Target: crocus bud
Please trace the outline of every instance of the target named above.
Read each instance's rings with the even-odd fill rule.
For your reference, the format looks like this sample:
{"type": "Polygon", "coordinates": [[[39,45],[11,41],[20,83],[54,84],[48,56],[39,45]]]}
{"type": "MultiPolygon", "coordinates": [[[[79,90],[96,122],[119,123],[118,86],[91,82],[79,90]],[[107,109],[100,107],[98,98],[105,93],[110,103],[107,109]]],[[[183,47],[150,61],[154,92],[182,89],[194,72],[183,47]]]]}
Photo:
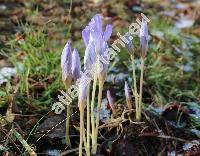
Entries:
{"type": "Polygon", "coordinates": [[[110,106],[113,112],[115,112],[114,100],[112,96],[111,95],[110,90],[107,90],[107,99],[110,106]]]}
{"type": "Polygon", "coordinates": [[[75,48],[72,55],[72,72],[73,78],[75,81],[80,78],[81,74],[80,75],[81,69],[81,64],[79,54],[76,48],[75,48]]]}
{"type": "Polygon", "coordinates": [[[127,105],[129,110],[132,109],[132,103],[131,96],[129,92],[129,88],[127,83],[125,80],[125,86],[124,86],[126,101],[127,105]]]}
{"type": "Polygon", "coordinates": [[[72,63],[72,56],[71,49],[70,45],[71,41],[68,41],[65,46],[62,52],[61,56],[61,60],[62,76],[62,80],[67,88],[71,85],[72,77],[72,69],[71,71],[72,63]]]}
{"type": "Polygon", "coordinates": [[[80,79],[79,85],[78,98],[78,103],[84,105],[84,107],[85,107],[87,96],[87,87],[89,83],[90,79],[89,81],[86,76],[83,75],[80,79]]]}
{"type": "Polygon", "coordinates": [[[89,42],[90,32],[90,27],[88,26],[86,26],[84,30],[82,32],[82,37],[85,44],[85,46],[87,46],[89,42]]]}
{"type": "Polygon", "coordinates": [[[147,21],[145,21],[142,17],[142,20],[140,32],[140,42],[141,56],[144,57],[145,57],[148,49],[148,30],[147,21]]]}

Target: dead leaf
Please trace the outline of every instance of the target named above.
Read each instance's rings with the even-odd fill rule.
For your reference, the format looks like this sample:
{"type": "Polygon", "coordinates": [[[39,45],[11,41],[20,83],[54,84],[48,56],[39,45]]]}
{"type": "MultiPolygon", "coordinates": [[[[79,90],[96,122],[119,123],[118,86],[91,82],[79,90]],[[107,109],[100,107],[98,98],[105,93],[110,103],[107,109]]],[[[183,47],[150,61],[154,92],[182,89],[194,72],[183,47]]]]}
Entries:
{"type": "Polygon", "coordinates": [[[12,64],[8,63],[9,62],[4,59],[1,59],[0,62],[0,69],[4,67],[10,67],[11,65],[12,64]]]}
{"type": "Polygon", "coordinates": [[[200,36],[200,27],[199,27],[195,29],[193,31],[194,34],[200,36]]]}
{"type": "Polygon", "coordinates": [[[47,136],[51,138],[61,137],[65,136],[65,118],[66,120],[65,116],[61,115],[54,115],[56,116],[52,116],[46,119],[42,124],[38,126],[37,131],[37,132],[39,135],[39,137],[43,135],[44,133],[45,135],[46,136],[47,136]]]}
{"type": "Polygon", "coordinates": [[[6,116],[5,118],[7,122],[12,123],[13,122],[15,118],[15,114],[13,113],[14,111],[13,110],[15,106],[15,98],[19,88],[19,83],[15,88],[13,93],[12,98],[7,109],[6,116]]]}

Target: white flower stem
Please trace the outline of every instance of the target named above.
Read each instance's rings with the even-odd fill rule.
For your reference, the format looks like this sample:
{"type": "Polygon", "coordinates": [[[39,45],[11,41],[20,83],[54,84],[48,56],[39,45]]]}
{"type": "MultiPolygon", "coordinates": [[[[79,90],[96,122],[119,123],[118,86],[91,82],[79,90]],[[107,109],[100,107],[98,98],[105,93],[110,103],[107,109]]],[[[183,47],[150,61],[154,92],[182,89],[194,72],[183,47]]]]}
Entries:
{"type": "Polygon", "coordinates": [[[85,129],[83,127],[83,138],[84,146],[86,153],[87,156],[90,156],[90,152],[87,147],[87,143],[85,133],[85,129]]]}
{"type": "Polygon", "coordinates": [[[134,83],[133,81],[134,89],[134,95],[135,99],[136,113],[136,118],[138,121],[139,117],[139,113],[138,98],[137,87],[137,83],[135,71],[135,62],[134,55],[131,55],[132,68],[133,74],[133,79],[134,83]]]}
{"type": "Polygon", "coordinates": [[[139,116],[138,117],[140,118],[138,118],[140,122],[141,118],[142,104],[142,95],[143,89],[142,91],[143,87],[143,82],[144,68],[144,57],[141,57],[141,69],[140,82],[140,86],[139,101],[139,116]]]}
{"type": "MultiPolygon", "coordinates": [[[[70,108],[71,110],[70,105],[67,105],[67,109],[66,112],[67,110],[66,119],[66,144],[70,146],[71,148],[70,136],[69,136],[70,122],[70,118],[71,112],[70,108]]],[[[66,92],[68,88],[65,84],[66,92]]]]}
{"type": "Polygon", "coordinates": [[[67,146],[68,144],[71,148],[71,144],[69,134],[69,130],[70,126],[69,128],[70,124],[70,116],[71,114],[70,107],[71,106],[67,105],[67,112],[66,125],[66,140],[67,146]]]}
{"type": "Polygon", "coordinates": [[[90,83],[88,84],[87,93],[87,148],[86,146],[88,153],[87,155],[91,156],[90,155],[90,83]]]}
{"type": "Polygon", "coordinates": [[[83,139],[84,131],[83,133],[84,129],[84,108],[83,103],[79,103],[80,117],[80,137],[79,152],[79,156],[82,156],[82,151],[83,139]]]}
{"type": "Polygon", "coordinates": [[[92,149],[95,144],[95,125],[94,110],[94,103],[96,90],[97,80],[97,75],[95,72],[94,76],[93,87],[92,93],[91,108],[91,117],[92,131],[92,149]]]}
{"type": "Polygon", "coordinates": [[[104,84],[103,80],[99,80],[99,87],[98,98],[97,113],[96,124],[95,139],[95,145],[92,150],[92,153],[95,154],[96,154],[97,150],[97,142],[98,134],[98,130],[100,118],[101,105],[102,99],[103,84],[104,84]]]}

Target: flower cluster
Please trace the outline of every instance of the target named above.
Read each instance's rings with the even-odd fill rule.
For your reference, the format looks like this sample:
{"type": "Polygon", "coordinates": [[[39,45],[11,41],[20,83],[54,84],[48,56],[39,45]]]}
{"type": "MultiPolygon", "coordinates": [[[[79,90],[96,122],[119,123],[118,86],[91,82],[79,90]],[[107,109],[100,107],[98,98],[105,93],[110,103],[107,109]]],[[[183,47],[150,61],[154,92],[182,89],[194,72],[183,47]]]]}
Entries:
{"type": "MultiPolygon", "coordinates": [[[[66,87],[67,91],[71,96],[71,97],[66,93],[62,92],[66,99],[59,96],[60,101],[67,106],[67,117],[69,118],[70,115],[70,109],[69,105],[74,98],[78,96],[78,103],[80,114],[80,134],[79,155],[82,155],[82,147],[84,142],[86,154],[90,156],[90,148],[92,153],[92,154],[96,154],[97,148],[98,126],[99,127],[100,114],[102,99],[102,95],[104,83],[106,79],[109,62],[120,51],[119,47],[115,44],[119,43],[122,46],[127,48],[132,60],[133,75],[133,79],[134,85],[133,93],[135,100],[136,115],[136,119],[141,120],[142,91],[143,79],[144,66],[144,62],[148,48],[148,31],[147,22],[149,22],[148,18],[143,14],[141,14],[143,20],[136,19],[137,23],[132,23],[129,28],[129,33],[127,33],[123,36],[118,33],[116,34],[121,38],[116,40],[115,40],[110,49],[108,46],[108,41],[112,33],[112,26],[109,24],[105,26],[105,30],[103,30],[102,17],[98,14],[93,17],[89,23],[82,32],[82,37],[86,48],[84,58],[84,67],[81,72],[81,63],[78,51],[75,47],[72,53],[71,48],[71,41],[69,40],[63,49],[61,57],[62,79],[66,87]],[[141,61],[141,65],[140,88],[138,95],[137,87],[135,71],[134,48],[131,41],[134,37],[130,36],[134,34],[140,36],[141,61]],[[97,84],[98,86],[98,99],[96,108],[97,112],[96,118],[94,117],[94,113],[96,92],[97,84]],[[87,108],[87,122],[86,120],[87,127],[86,131],[87,133],[85,138],[84,120],[85,108],[87,108]],[[90,93],[90,86],[92,89],[92,93],[90,93]],[[90,140],[92,140],[91,147],[90,146],[90,140]]],[[[124,86],[126,100],[128,109],[132,110],[132,97],[129,91],[128,83],[126,81],[124,86]]],[[[114,113],[115,111],[114,100],[111,95],[110,91],[108,89],[107,94],[107,98],[112,109],[114,113]]],[[[64,108],[64,107],[61,103],[57,102],[52,108],[59,115],[64,108]]],[[[67,118],[67,124],[69,124],[69,120],[67,118]]]]}
{"type": "MultiPolygon", "coordinates": [[[[68,41],[63,50],[61,57],[62,79],[64,83],[67,88],[71,85],[73,80],[75,81],[78,89],[78,102],[80,113],[80,152],[81,154],[83,140],[84,118],[84,114],[83,112],[85,108],[87,97],[90,95],[87,92],[90,83],[93,79],[93,91],[91,103],[87,102],[87,113],[91,112],[92,134],[93,153],[97,152],[96,151],[97,143],[98,127],[100,112],[102,96],[102,90],[99,90],[98,106],[98,110],[97,117],[95,125],[94,110],[94,103],[95,93],[98,80],[99,84],[99,88],[102,88],[106,78],[109,61],[108,50],[108,41],[111,35],[112,31],[112,26],[108,24],[105,28],[105,32],[103,29],[102,19],[101,15],[98,14],[93,17],[89,23],[82,32],[83,41],[86,47],[84,58],[84,72],[81,72],[81,64],[79,55],[77,50],[75,48],[72,54],[70,45],[71,41],[68,41]],[[91,104],[91,109],[89,108],[91,104]]],[[[88,146],[90,146],[90,134],[85,142],[87,141],[88,146]]],[[[85,148],[87,153],[89,153],[90,147],[85,148]]],[[[90,120],[87,120],[88,127],[90,124],[90,120]]]]}
{"type": "Polygon", "coordinates": [[[87,71],[86,73],[88,73],[89,70],[90,72],[90,74],[98,73],[100,75],[104,75],[104,77],[107,70],[109,62],[108,53],[108,46],[107,42],[109,39],[111,35],[112,31],[112,26],[108,24],[108,26],[107,24],[104,32],[102,28],[103,27],[101,18],[102,17],[98,14],[94,16],[89,23],[82,32],[82,35],[86,48],[84,59],[84,70],[87,71]],[[99,66],[100,67],[96,68],[98,64],[99,66]]]}

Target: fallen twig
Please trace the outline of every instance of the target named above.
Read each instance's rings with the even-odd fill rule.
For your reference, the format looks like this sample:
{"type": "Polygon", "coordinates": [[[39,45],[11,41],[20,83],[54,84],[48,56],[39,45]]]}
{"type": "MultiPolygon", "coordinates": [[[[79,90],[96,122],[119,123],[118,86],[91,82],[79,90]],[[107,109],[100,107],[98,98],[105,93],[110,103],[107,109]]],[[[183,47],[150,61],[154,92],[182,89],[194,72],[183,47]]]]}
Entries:
{"type": "MultiPolygon", "coordinates": [[[[70,153],[79,151],[79,148],[73,148],[75,149],[68,150],[61,153],[61,156],[62,156],[66,155],[70,153]]],[[[82,149],[84,150],[84,146],[82,149]]]]}
{"type": "Polygon", "coordinates": [[[176,140],[182,142],[189,142],[187,140],[175,137],[171,136],[164,135],[160,134],[146,133],[143,133],[138,136],[140,137],[145,137],[143,136],[148,137],[156,137],[166,139],[176,140]]]}

